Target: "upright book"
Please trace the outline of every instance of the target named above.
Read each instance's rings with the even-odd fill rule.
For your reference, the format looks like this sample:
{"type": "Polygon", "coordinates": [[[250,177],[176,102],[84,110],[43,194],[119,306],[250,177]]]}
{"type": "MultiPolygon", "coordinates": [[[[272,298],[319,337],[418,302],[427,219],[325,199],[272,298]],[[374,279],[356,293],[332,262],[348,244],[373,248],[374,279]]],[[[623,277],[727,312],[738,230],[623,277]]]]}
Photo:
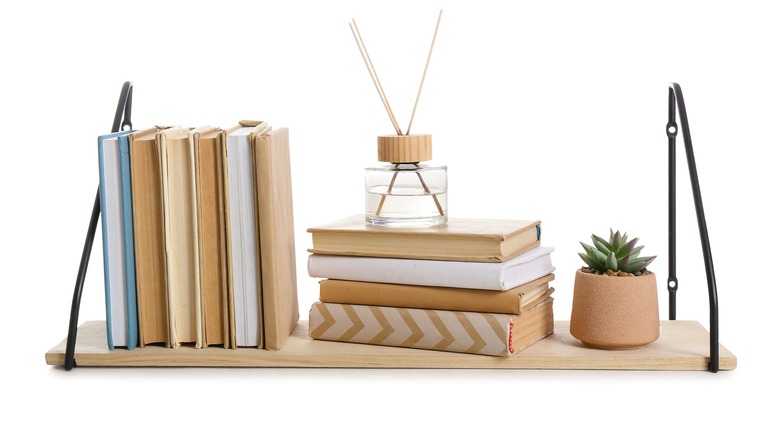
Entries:
{"type": "Polygon", "coordinates": [[[189,143],[189,128],[173,127],[157,133],[162,174],[163,211],[168,289],[168,316],[170,343],[174,348],[183,343],[194,343],[196,348],[201,348],[203,344],[202,317],[200,284],[199,253],[196,230],[195,182],[194,151],[189,143]]]}
{"type": "Polygon", "coordinates": [[[128,135],[121,135],[116,137],[119,146],[122,202],[122,223],[126,285],[128,328],[128,348],[131,349],[138,345],[138,327],[137,294],[135,262],[134,234],[133,225],[132,194],[129,139],[128,135]]]}
{"type": "Polygon", "coordinates": [[[386,228],[367,225],[363,215],[354,215],[321,226],[309,228],[308,232],[312,234],[312,247],[309,251],[315,254],[323,254],[374,257],[462,261],[481,262],[500,262],[510,259],[539,246],[541,237],[541,223],[537,220],[501,220],[450,218],[445,225],[428,228],[386,228]]]}
{"type": "Polygon", "coordinates": [[[171,345],[168,330],[167,274],[166,269],[162,191],[162,174],[157,133],[167,128],[158,126],[148,129],[134,132],[129,135],[134,241],[135,245],[137,298],[139,327],[139,345],[158,344],[171,345]]]}
{"type": "Polygon", "coordinates": [[[554,248],[539,246],[514,258],[498,263],[480,263],[456,261],[429,260],[312,254],[308,258],[308,272],[311,277],[381,283],[407,284],[411,285],[493,290],[499,291],[511,289],[553,272],[555,268],[552,263],[551,254],[554,248]]]}
{"type": "Polygon", "coordinates": [[[261,290],[261,279],[255,185],[254,159],[252,145],[254,136],[270,131],[270,127],[265,123],[241,123],[227,130],[226,155],[227,159],[229,256],[228,260],[232,286],[234,323],[233,330],[237,347],[263,347],[261,290]]]}
{"type": "Polygon", "coordinates": [[[519,314],[550,296],[554,290],[548,286],[554,278],[553,273],[506,291],[484,290],[439,287],[335,280],[324,280],[320,282],[320,301],[330,303],[354,304],[393,307],[407,307],[427,309],[494,313],[519,314]]]}
{"type": "Polygon", "coordinates": [[[197,237],[199,250],[203,324],[203,346],[216,345],[231,347],[230,328],[230,311],[229,276],[227,258],[227,223],[225,169],[225,148],[226,138],[225,131],[215,127],[205,126],[190,131],[189,138],[194,151],[197,237]]]}
{"type": "Polygon", "coordinates": [[[262,275],[263,344],[265,349],[274,350],[281,349],[299,319],[297,292],[296,267],[290,157],[289,134],[287,127],[257,134],[254,138],[254,148],[256,179],[257,213],[260,248],[260,263],[262,275]]]}
{"type": "Polygon", "coordinates": [[[315,302],[311,307],[309,321],[309,336],[314,339],[402,347],[508,357],[554,332],[553,299],[549,298],[520,315],[512,315],[493,313],[461,312],[410,308],[356,305],[315,302]]]}
{"type": "Polygon", "coordinates": [[[107,341],[109,349],[119,346],[131,349],[138,345],[138,321],[137,317],[132,224],[132,215],[129,158],[126,137],[130,131],[98,136],[98,141],[100,204],[101,208],[107,333],[107,341]],[[120,147],[120,138],[124,139],[120,147]]]}

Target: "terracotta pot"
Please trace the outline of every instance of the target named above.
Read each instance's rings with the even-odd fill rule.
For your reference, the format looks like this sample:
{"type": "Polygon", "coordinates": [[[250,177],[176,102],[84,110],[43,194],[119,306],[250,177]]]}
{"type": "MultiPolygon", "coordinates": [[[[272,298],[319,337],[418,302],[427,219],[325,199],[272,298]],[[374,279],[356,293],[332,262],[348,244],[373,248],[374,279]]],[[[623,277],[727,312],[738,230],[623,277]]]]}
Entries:
{"type": "Polygon", "coordinates": [[[640,348],[656,340],[660,335],[660,327],[656,278],[654,274],[632,277],[618,277],[590,274],[577,270],[575,278],[570,333],[588,347],[607,349],[633,349],[640,348]]]}

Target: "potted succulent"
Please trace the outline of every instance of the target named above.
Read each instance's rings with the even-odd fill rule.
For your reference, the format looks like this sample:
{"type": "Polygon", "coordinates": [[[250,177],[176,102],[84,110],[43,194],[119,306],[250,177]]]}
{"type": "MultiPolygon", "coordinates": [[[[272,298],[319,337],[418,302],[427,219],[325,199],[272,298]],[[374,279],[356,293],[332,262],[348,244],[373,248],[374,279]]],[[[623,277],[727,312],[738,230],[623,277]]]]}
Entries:
{"type": "Polygon", "coordinates": [[[586,253],[578,253],[587,266],[577,271],[575,276],[570,333],[587,346],[606,349],[633,349],[640,348],[656,340],[660,334],[657,286],[655,274],[647,270],[647,266],[654,260],[656,256],[638,257],[644,246],[637,246],[638,237],[628,241],[628,235],[610,230],[609,240],[592,234],[593,246],[580,242],[586,253]]]}

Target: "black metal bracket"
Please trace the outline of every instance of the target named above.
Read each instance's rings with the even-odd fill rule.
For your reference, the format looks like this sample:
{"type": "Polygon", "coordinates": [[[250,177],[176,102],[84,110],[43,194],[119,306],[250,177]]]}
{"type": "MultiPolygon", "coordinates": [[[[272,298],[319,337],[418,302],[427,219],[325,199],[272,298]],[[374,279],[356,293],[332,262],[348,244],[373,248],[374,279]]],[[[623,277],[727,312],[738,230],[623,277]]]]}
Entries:
{"type": "MultiPolygon", "coordinates": [[[[69,371],[76,366],[75,357],[75,348],[78,326],[78,318],[83,288],[100,213],[100,194],[98,188],[93,207],[76,281],[71,308],[68,333],[64,363],[64,368],[69,371]]],[[[122,87],[112,127],[112,132],[119,132],[120,128],[124,130],[132,129],[131,115],[132,101],[132,82],[125,82],[122,87]]]]}
{"type": "Polygon", "coordinates": [[[669,276],[667,282],[667,287],[669,294],[669,320],[676,320],[676,294],[679,284],[676,275],[676,164],[675,148],[678,129],[676,118],[677,111],[679,111],[681,126],[696,212],[709,293],[710,321],[710,360],[708,366],[709,371],[715,373],[719,371],[719,331],[717,291],[712,257],[695,161],[688,122],[687,113],[681,88],[678,83],[670,83],[669,88],[668,122],[666,126],[666,133],[668,138],[669,170],[668,182],[669,198],[669,276]]]}

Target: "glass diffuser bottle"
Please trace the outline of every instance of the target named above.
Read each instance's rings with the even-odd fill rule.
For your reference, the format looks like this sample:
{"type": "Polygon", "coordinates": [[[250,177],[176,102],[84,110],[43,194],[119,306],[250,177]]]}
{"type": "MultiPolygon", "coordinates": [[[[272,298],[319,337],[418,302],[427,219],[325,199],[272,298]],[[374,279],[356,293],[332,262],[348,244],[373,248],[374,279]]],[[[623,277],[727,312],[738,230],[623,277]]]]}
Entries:
{"type": "Polygon", "coordinates": [[[365,169],[365,220],[370,225],[400,228],[437,226],[447,223],[447,166],[430,166],[421,163],[432,159],[432,144],[431,135],[423,134],[412,135],[391,135],[378,137],[378,161],[391,164],[379,167],[369,167],[365,169]]]}
{"type": "Polygon", "coordinates": [[[350,25],[356,43],[380,98],[389,116],[397,135],[378,136],[378,161],[391,164],[383,167],[370,167],[365,169],[365,220],[368,225],[401,228],[415,228],[442,225],[447,222],[447,168],[443,166],[431,166],[419,164],[432,159],[432,145],[431,134],[410,134],[412,124],[420,97],[442,15],[440,11],[420,85],[405,135],[403,134],[392,110],[354,19],[350,25]]]}

